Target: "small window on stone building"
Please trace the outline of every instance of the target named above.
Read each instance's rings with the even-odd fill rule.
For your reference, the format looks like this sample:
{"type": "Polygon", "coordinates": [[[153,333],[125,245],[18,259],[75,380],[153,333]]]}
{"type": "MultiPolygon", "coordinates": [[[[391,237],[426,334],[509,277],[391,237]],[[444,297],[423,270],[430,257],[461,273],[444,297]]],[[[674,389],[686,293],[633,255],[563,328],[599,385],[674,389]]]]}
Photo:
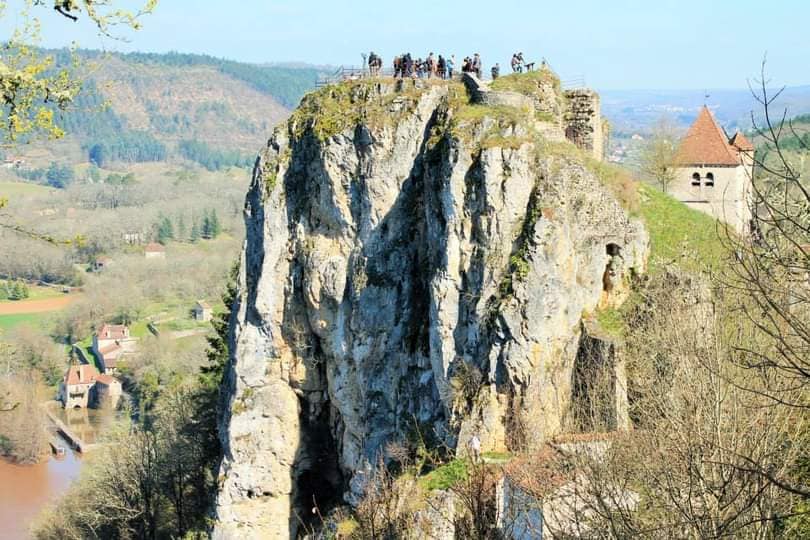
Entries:
{"type": "Polygon", "coordinates": [[[692,176],[692,180],[691,184],[694,186],[700,186],[700,174],[696,171],[692,176]]]}
{"type": "Polygon", "coordinates": [[[704,185],[708,187],[713,187],[714,185],[714,177],[713,173],[709,172],[710,173],[707,173],[705,178],[704,185]]]}

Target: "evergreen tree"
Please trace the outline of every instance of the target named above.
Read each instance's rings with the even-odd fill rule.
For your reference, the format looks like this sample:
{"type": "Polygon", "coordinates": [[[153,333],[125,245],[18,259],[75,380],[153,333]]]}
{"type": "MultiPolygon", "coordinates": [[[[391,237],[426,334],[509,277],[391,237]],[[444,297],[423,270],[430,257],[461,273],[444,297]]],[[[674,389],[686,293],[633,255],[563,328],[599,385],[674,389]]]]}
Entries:
{"type": "Polygon", "coordinates": [[[211,238],[216,238],[221,232],[221,225],[219,221],[217,213],[215,209],[212,209],[210,215],[209,223],[210,225],[210,230],[211,238]]]}
{"type": "Polygon", "coordinates": [[[206,212],[203,217],[202,228],[201,230],[202,238],[207,239],[212,239],[212,230],[210,217],[208,213],[206,212]]]}
{"type": "Polygon", "coordinates": [[[157,241],[164,245],[174,238],[174,232],[172,223],[169,218],[164,216],[159,222],[158,227],[157,241]]]}
{"type": "Polygon", "coordinates": [[[21,300],[29,297],[29,290],[27,286],[24,282],[18,280],[14,281],[8,293],[8,300],[21,300]]]}
{"type": "Polygon", "coordinates": [[[45,179],[50,186],[61,189],[65,188],[74,180],[74,173],[72,168],[66,165],[60,165],[53,161],[45,174],[45,179]]]}
{"type": "Polygon", "coordinates": [[[192,219],[192,225],[190,235],[190,239],[192,243],[198,242],[201,236],[201,229],[197,219],[192,219]]]}

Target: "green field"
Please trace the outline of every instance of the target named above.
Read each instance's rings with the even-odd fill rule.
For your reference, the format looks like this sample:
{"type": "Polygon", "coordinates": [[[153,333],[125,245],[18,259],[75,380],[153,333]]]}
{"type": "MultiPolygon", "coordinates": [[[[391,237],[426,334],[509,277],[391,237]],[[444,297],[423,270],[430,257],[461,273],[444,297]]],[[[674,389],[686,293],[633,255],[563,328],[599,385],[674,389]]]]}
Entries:
{"type": "MultiPolygon", "coordinates": [[[[37,300],[61,297],[65,295],[61,290],[51,287],[45,287],[32,285],[28,285],[29,296],[25,300],[37,300]]],[[[0,302],[11,302],[7,297],[3,281],[0,281],[0,302]]]]}
{"type": "Polygon", "coordinates": [[[49,313],[30,313],[27,314],[0,315],[0,332],[10,330],[18,326],[24,325],[43,326],[49,315],[49,313]]]}
{"type": "Polygon", "coordinates": [[[47,194],[51,188],[36,184],[26,182],[10,181],[0,181],[0,198],[5,197],[41,195],[47,194]]]}

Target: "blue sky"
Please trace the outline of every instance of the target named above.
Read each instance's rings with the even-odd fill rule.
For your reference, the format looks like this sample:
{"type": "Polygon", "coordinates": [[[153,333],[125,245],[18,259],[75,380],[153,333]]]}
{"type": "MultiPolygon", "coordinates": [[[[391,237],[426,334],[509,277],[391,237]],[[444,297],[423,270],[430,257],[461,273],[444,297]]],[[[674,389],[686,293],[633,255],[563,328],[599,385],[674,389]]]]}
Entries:
{"type": "Polygon", "coordinates": [[[810,3],[806,0],[772,0],[766,3],[749,0],[525,0],[402,0],[395,2],[380,0],[161,0],[155,14],[143,19],[143,30],[128,35],[128,44],[100,38],[89,25],[67,21],[48,10],[41,10],[46,46],[61,46],[76,40],[81,47],[125,50],[198,52],[250,62],[302,62],[339,65],[360,63],[360,52],[372,49],[384,56],[387,65],[393,55],[407,50],[421,56],[431,51],[464,55],[480,51],[488,67],[498,60],[505,69],[513,51],[521,50],[528,59],[546,58],[564,79],[583,77],[588,84],[600,89],[689,89],[746,87],[746,79],[756,75],[764,53],[768,52],[768,71],[775,84],[797,85],[810,84],[810,40],[805,36],[810,28],[810,3]]]}

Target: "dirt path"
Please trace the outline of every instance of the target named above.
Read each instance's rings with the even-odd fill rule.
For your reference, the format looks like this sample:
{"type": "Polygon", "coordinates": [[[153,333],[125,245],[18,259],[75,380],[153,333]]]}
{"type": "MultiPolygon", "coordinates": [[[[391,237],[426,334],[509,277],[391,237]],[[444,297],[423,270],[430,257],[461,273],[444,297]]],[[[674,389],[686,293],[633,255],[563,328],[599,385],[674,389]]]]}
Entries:
{"type": "Polygon", "coordinates": [[[18,314],[41,313],[60,310],[68,306],[69,304],[78,299],[78,295],[66,295],[61,297],[45,299],[0,302],[0,315],[13,315],[18,314]]]}

